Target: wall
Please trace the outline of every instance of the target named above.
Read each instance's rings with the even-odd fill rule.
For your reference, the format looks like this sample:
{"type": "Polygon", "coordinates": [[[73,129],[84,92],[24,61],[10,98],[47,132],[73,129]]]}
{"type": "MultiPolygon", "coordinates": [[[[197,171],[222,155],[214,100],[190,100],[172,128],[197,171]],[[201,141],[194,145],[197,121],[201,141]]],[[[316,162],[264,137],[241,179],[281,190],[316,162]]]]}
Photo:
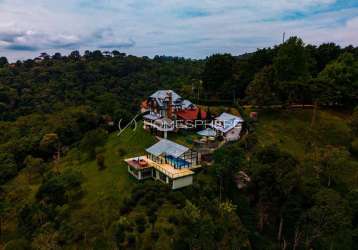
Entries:
{"type": "Polygon", "coordinates": [[[184,187],[191,185],[192,185],[193,181],[193,175],[189,175],[191,176],[188,176],[176,179],[173,179],[173,184],[172,189],[176,189],[184,187]]]}
{"type": "Polygon", "coordinates": [[[239,139],[240,138],[241,128],[242,127],[236,127],[234,128],[225,134],[225,137],[226,141],[235,141],[239,139]]]}

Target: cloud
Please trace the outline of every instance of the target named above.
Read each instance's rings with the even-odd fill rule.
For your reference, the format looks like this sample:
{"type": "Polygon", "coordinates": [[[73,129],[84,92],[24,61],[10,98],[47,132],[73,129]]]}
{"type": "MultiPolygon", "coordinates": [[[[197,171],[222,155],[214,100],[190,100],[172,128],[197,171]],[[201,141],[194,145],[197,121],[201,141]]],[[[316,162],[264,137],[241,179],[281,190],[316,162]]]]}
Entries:
{"type": "Polygon", "coordinates": [[[40,51],[54,51],[59,50],[64,53],[74,49],[84,50],[89,49],[119,49],[131,54],[151,56],[162,54],[202,58],[212,53],[225,52],[236,54],[253,51],[257,48],[270,46],[281,42],[283,33],[300,36],[307,42],[316,44],[328,41],[339,43],[343,46],[350,44],[358,45],[358,39],[354,32],[357,30],[358,4],[356,0],[224,0],[203,0],[199,1],[185,0],[67,0],[58,1],[38,0],[28,1],[24,0],[0,0],[0,54],[8,56],[12,60],[34,55],[40,51]]]}
{"type": "Polygon", "coordinates": [[[74,47],[79,44],[80,41],[79,38],[73,35],[59,34],[55,34],[41,33],[36,31],[30,30],[21,30],[14,28],[10,31],[6,30],[0,30],[0,48],[2,47],[8,50],[31,51],[36,51],[41,49],[60,48],[67,48],[74,47]]]}
{"type": "Polygon", "coordinates": [[[200,17],[209,16],[210,14],[210,12],[204,10],[192,8],[182,8],[184,9],[177,10],[175,11],[176,16],[180,18],[191,18],[200,17]]]}

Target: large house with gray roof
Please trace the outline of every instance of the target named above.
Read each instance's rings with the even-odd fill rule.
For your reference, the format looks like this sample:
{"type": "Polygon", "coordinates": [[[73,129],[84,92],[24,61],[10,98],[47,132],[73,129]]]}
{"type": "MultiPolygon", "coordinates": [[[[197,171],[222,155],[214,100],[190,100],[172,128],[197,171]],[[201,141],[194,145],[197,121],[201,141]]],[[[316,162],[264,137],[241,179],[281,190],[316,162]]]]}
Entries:
{"type": "MultiPolygon", "coordinates": [[[[157,133],[157,135],[167,138],[167,132],[175,131],[178,130],[180,126],[174,126],[174,122],[179,120],[184,122],[190,120],[190,121],[195,120],[198,116],[199,111],[202,119],[206,119],[206,113],[195,106],[192,102],[188,100],[183,98],[172,90],[158,90],[141,103],[141,112],[146,114],[143,116],[144,122],[144,129],[151,130],[157,133]]],[[[185,128],[185,126],[181,126],[180,128],[185,128]]]]}
{"type": "Polygon", "coordinates": [[[163,139],[145,150],[147,154],[142,156],[131,158],[125,160],[128,165],[128,172],[138,180],[142,180],[150,178],[160,181],[170,186],[171,189],[176,189],[192,185],[194,172],[191,170],[201,167],[200,162],[200,155],[196,152],[184,146],[166,139],[163,139]]]}

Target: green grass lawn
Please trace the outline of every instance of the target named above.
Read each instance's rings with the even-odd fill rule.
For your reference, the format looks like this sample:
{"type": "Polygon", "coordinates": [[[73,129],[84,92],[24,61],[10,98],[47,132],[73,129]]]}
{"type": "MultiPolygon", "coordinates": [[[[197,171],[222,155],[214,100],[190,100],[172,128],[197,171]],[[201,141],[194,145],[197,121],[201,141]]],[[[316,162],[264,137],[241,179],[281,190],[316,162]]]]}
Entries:
{"type": "MultiPolygon", "coordinates": [[[[280,149],[293,155],[302,162],[310,158],[315,150],[320,150],[327,146],[340,147],[347,150],[350,142],[350,138],[349,117],[341,113],[330,111],[320,111],[317,118],[315,125],[311,127],[312,110],[297,110],[293,111],[285,111],[279,112],[275,111],[259,113],[259,118],[256,130],[259,142],[263,146],[267,146],[275,143],[280,149]]],[[[347,185],[350,189],[358,187],[358,162],[354,159],[349,157],[349,160],[341,169],[337,174],[340,180],[347,185]]]]}
{"type": "Polygon", "coordinates": [[[271,112],[263,112],[259,113],[259,121],[257,127],[257,133],[260,144],[264,146],[274,144],[278,145],[282,149],[294,155],[300,159],[303,159],[307,153],[310,153],[311,145],[317,145],[319,148],[327,145],[340,146],[348,146],[350,139],[350,130],[348,126],[347,118],[338,115],[333,112],[325,111],[319,112],[315,126],[311,127],[311,122],[312,110],[297,110],[295,111],[285,111],[279,112],[275,111],[271,112]]]}
{"type": "Polygon", "coordinates": [[[96,203],[99,195],[111,192],[118,195],[118,200],[120,201],[128,195],[131,189],[136,183],[136,181],[128,175],[126,163],[124,161],[125,158],[137,156],[141,155],[145,153],[145,149],[155,142],[155,138],[144,130],[140,126],[134,131],[128,129],[119,136],[115,133],[110,134],[104,148],[104,153],[106,169],[100,171],[98,168],[95,160],[83,162],[79,162],[73,159],[74,158],[73,153],[70,152],[67,158],[62,162],[62,168],[72,168],[81,171],[85,178],[83,186],[85,193],[81,203],[85,206],[91,206],[96,203]],[[121,151],[122,155],[118,152],[121,151]]]}

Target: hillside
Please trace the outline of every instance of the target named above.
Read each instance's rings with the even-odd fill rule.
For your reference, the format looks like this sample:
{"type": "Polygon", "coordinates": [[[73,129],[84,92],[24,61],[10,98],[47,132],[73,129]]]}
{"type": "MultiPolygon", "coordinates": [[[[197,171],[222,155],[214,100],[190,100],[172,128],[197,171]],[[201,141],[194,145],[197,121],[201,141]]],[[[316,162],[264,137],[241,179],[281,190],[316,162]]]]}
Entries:
{"type": "MultiPolygon", "coordinates": [[[[60,54],[10,63],[2,59],[0,72],[0,248],[6,249],[205,249],[289,249],[346,250],[357,249],[358,207],[358,168],[357,164],[358,142],[358,70],[358,49],[352,46],[344,48],[332,43],[316,46],[305,44],[300,38],[291,37],[284,43],[241,56],[226,54],[215,54],[203,60],[158,56],[153,58],[132,56],[117,52],[86,51],[84,55],[75,50],[66,57],[60,54]],[[195,104],[212,120],[224,112],[241,116],[230,120],[235,122],[243,118],[241,140],[224,144],[225,132],[207,140],[223,146],[207,157],[213,161],[203,163],[203,168],[195,170],[193,182],[189,171],[186,187],[175,191],[153,180],[138,182],[128,174],[124,158],[143,154],[144,149],[156,142],[155,137],[138,126],[136,131],[129,130],[117,137],[117,125],[119,121],[128,122],[140,111],[142,102],[158,90],[168,94],[172,89],[181,96],[174,104],[178,106],[188,104],[195,111],[195,104]],[[250,118],[250,111],[258,111],[258,121],[250,118]],[[313,109],[295,108],[305,105],[313,109]],[[244,107],[256,109],[244,111],[244,107]]],[[[200,137],[192,131],[182,130],[178,133],[169,133],[169,139],[190,147],[200,137]]],[[[185,167],[193,163],[191,153],[189,162],[184,160],[185,167]]],[[[175,155],[175,165],[182,164],[175,155]]]]}

